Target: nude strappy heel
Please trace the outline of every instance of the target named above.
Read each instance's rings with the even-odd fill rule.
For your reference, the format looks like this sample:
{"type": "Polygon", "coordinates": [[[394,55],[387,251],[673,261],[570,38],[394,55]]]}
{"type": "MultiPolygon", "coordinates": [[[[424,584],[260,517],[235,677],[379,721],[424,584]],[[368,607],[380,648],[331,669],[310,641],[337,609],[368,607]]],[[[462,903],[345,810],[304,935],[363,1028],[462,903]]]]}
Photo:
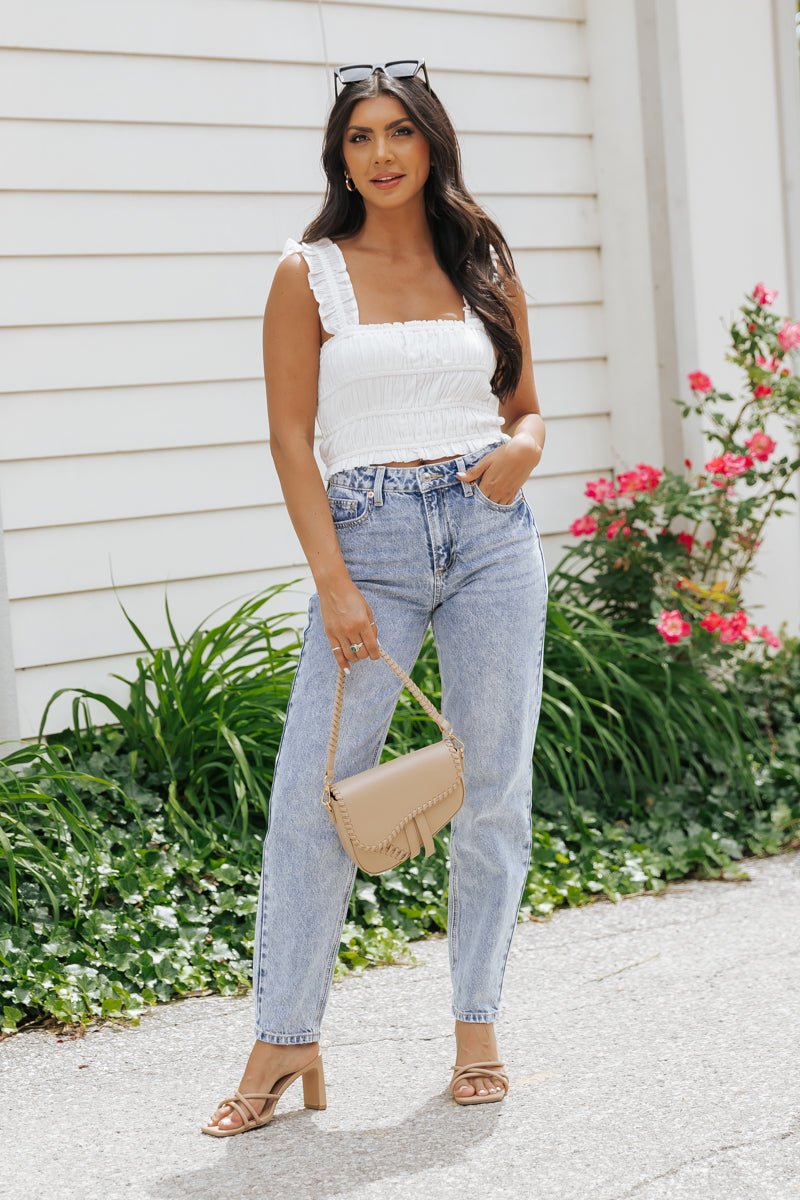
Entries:
{"type": "Polygon", "coordinates": [[[509,1089],[509,1080],[504,1068],[504,1063],[498,1060],[488,1060],[466,1064],[453,1064],[452,1069],[454,1073],[449,1085],[449,1089],[453,1098],[457,1104],[466,1105],[481,1103],[496,1102],[503,1100],[509,1089]],[[455,1091],[456,1087],[470,1077],[496,1077],[504,1085],[500,1092],[481,1095],[476,1093],[470,1096],[456,1096],[455,1091]]]}
{"type": "Polygon", "coordinates": [[[274,1085],[274,1091],[265,1093],[242,1093],[237,1089],[233,1095],[224,1099],[218,1104],[217,1110],[228,1104],[238,1113],[243,1123],[233,1128],[220,1129],[217,1125],[201,1126],[201,1132],[218,1137],[234,1135],[264,1126],[273,1119],[278,1099],[294,1080],[302,1075],[303,1083],[304,1107],[323,1111],[327,1105],[322,1058],[321,1054],[307,1066],[297,1071],[280,1077],[274,1085]],[[256,1100],[267,1100],[262,1112],[258,1113],[250,1102],[256,1100]]]}

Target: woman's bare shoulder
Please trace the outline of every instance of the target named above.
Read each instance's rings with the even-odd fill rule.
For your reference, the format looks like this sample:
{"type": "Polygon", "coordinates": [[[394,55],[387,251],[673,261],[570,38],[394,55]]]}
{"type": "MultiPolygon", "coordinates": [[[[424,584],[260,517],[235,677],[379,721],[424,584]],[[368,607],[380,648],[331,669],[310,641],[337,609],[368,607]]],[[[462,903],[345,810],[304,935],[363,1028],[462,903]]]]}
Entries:
{"type": "Polygon", "coordinates": [[[266,305],[264,317],[265,331],[269,328],[278,336],[287,336],[294,340],[298,337],[304,337],[318,346],[320,341],[317,302],[309,280],[310,270],[305,244],[288,239],[275,270],[266,305]]]}

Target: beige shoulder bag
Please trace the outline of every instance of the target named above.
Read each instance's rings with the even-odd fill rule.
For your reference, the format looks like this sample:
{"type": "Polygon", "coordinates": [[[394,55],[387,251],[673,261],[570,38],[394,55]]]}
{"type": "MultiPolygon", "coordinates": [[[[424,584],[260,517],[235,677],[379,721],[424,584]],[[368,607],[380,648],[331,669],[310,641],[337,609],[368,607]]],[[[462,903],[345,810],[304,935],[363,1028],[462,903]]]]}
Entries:
{"type": "Polygon", "coordinates": [[[375,875],[389,870],[417,854],[424,846],[424,857],[435,853],[433,837],[457,812],[464,800],[464,744],[454,733],[451,726],[406,673],[381,646],[381,657],[392,668],[439,727],[444,735],[439,742],[430,744],[333,783],[334,762],[342,711],[345,672],[340,664],[322,800],[348,854],[364,872],[375,875]]]}

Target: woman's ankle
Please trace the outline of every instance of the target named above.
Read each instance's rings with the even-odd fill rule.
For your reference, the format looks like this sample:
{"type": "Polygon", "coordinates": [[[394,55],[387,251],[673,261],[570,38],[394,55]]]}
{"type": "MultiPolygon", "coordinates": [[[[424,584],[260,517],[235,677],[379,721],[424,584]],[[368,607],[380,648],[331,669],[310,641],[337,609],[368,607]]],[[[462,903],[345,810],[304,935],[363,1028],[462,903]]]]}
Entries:
{"type": "Polygon", "coordinates": [[[496,1049],[496,1035],[493,1022],[464,1022],[456,1021],[454,1032],[457,1045],[466,1044],[470,1046],[482,1047],[488,1052],[494,1053],[496,1049]]]}

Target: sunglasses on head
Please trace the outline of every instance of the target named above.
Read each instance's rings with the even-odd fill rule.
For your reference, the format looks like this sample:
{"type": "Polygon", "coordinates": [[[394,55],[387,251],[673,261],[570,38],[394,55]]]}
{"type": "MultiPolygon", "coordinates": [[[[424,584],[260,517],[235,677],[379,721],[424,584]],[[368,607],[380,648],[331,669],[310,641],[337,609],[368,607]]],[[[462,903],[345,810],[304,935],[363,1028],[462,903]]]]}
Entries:
{"type": "Polygon", "coordinates": [[[337,99],[340,93],[340,87],[369,78],[376,70],[382,70],[389,76],[396,78],[412,78],[421,70],[423,74],[426,88],[430,91],[430,87],[424,60],[396,60],[390,62],[378,64],[356,64],[340,67],[334,70],[335,90],[337,99]]]}

